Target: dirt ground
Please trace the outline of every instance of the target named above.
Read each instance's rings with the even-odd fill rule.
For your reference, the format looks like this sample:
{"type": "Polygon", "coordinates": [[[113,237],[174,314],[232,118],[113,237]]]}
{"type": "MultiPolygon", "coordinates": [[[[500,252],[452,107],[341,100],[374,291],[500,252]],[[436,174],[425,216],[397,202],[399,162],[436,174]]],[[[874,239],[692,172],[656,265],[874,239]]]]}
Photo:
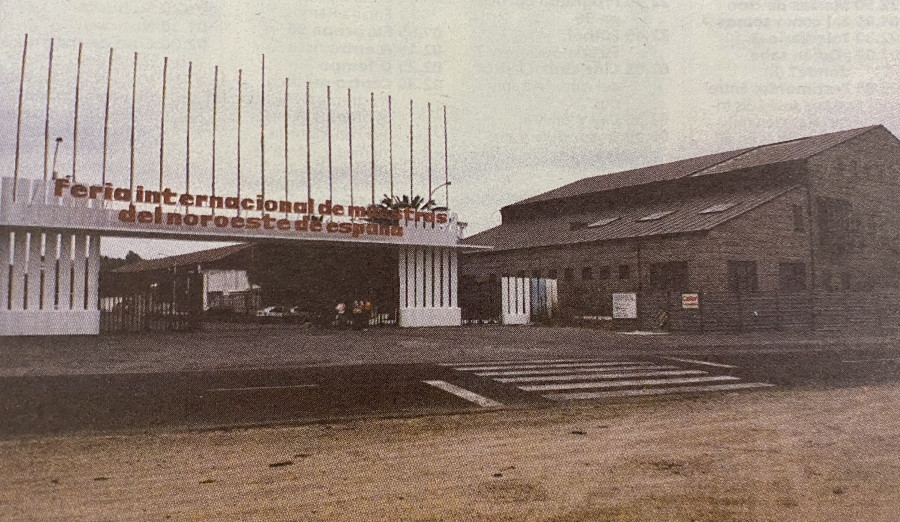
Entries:
{"type": "Polygon", "coordinates": [[[581,404],[565,408],[402,419],[383,419],[340,424],[224,431],[51,438],[0,442],[0,520],[14,520],[564,520],[896,520],[900,509],[900,385],[870,388],[736,393],[688,400],[645,402],[615,405],[581,404]]]}

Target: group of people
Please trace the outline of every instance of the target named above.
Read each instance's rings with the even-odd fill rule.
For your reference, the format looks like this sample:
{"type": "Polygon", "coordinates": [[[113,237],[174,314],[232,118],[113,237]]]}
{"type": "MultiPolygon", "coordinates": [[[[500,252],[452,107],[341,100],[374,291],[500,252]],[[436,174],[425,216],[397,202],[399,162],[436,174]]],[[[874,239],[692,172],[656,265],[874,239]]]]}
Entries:
{"type": "Polygon", "coordinates": [[[354,300],[349,314],[345,302],[339,302],[335,308],[336,313],[334,325],[338,327],[342,327],[363,328],[368,326],[373,316],[373,307],[371,302],[367,300],[354,300]]]}

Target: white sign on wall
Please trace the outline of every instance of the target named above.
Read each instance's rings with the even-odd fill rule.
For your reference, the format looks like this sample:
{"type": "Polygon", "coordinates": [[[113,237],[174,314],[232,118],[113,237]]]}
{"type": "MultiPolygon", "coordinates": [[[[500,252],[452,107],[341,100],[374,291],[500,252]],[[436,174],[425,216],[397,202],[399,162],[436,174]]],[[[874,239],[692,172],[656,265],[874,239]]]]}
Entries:
{"type": "Polygon", "coordinates": [[[612,313],[614,319],[637,319],[637,300],[636,293],[612,293],[612,313]]]}

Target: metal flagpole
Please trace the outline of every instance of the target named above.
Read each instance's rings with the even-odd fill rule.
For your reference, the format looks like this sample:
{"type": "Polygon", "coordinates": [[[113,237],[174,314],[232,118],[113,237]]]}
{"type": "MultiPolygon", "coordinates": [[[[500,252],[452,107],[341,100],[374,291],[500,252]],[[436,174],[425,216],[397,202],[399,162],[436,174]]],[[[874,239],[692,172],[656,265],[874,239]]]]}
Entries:
{"type": "Polygon", "coordinates": [[[446,106],[443,106],[443,115],[444,133],[445,179],[445,207],[449,209],[449,172],[448,163],[447,130],[447,115],[446,106]]]}
{"type": "MultiPolygon", "coordinates": [[[[216,195],[215,185],[216,179],[216,141],[217,119],[217,106],[218,72],[218,66],[215,65],[214,72],[213,112],[212,123],[212,152],[211,175],[211,190],[212,196],[216,195]]],[[[211,213],[215,214],[215,209],[213,208],[211,213]]]]}
{"type": "MultiPolygon", "coordinates": [[[[241,113],[242,91],[242,70],[239,68],[238,96],[237,119],[237,167],[236,171],[237,175],[237,196],[240,200],[241,192],[241,113]]],[[[238,216],[240,213],[240,209],[238,209],[238,216]]]]}
{"type": "Polygon", "coordinates": [[[331,119],[331,103],[330,86],[327,86],[327,123],[328,145],[328,161],[329,183],[329,200],[333,201],[333,183],[332,160],[331,119]]]}
{"type": "Polygon", "coordinates": [[[284,116],[284,151],[285,185],[285,200],[289,200],[288,163],[288,116],[289,118],[288,109],[288,78],[285,78],[284,116]]]}
{"type": "Polygon", "coordinates": [[[348,88],[348,120],[349,142],[349,167],[350,201],[351,208],[354,204],[353,172],[352,140],[352,121],[351,98],[351,92],[348,88]]]}
{"type": "Polygon", "coordinates": [[[374,91],[370,95],[370,104],[371,126],[371,137],[370,141],[371,145],[371,203],[374,207],[375,201],[375,156],[374,139],[375,133],[374,114],[374,91]]]}
{"type": "MultiPolygon", "coordinates": [[[[428,153],[428,189],[429,193],[428,200],[430,201],[431,196],[432,192],[432,160],[431,137],[431,106],[430,101],[427,105],[428,129],[427,127],[428,133],[427,147],[428,153]]],[[[427,205],[428,201],[425,202],[427,205]]]]}
{"type": "Polygon", "coordinates": [[[165,116],[166,88],[168,58],[164,57],[163,81],[162,88],[161,116],[160,137],[159,173],[159,190],[163,191],[164,151],[164,138],[165,116]]]}
{"type": "MultiPolygon", "coordinates": [[[[306,82],[306,142],[307,164],[307,200],[311,199],[311,162],[310,139],[310,86],[309,82],[306,82]]],[[[313,210],[308,209],[309,213],[311,214],[313,210]]]]}
{"type": "Polygon", "coordinates": [[[51,38],[49,56],[47,83],[46,110],[45,115],[44,150],[44,181],[46,181],[48,177],[48,164],[49,142],[49,118],[51,94],[52,65],[53,59],[54,39],[51,38]]]}
{"type": "Polygon", "coordinates": [[[192,73],[192,62],[189,62],[188,75],[187,98],[186,114],[187,118],[186,126],[186,170],[185,172],[186,176],[185,193],[190,193],[190,152],[191,108],[191,95],[192,73]]]}
{"type": "Polygon", "coordinates": [[[23,99],[25,71],[27,51],[28,36],[26,33],[23,47],[22,62],[18,103],[18,109],[15,156],[14,178],[13,189],[13,201],[16,200],[18,191],[17,188],[18,184],[19,164],[21,126],[23,99]]]}
{"type": "Polygon", "coordinates": [[[135,114],[136,110],[135,106],[136,98],[136,82],[137,72],[138,54],[136,51],[134,54],[133,79],[131,117],[130,150],[130,166],[129,189],[132,194],[134,193],[134,176],[135,140],[135,114]]]}
{"type": "Polygon", "coordinates": [[[392,199],[394,195],[393,161],[392,148],[392,110],[391,97],[389,94],[388,98],[389,120],[389,166],[390,188],[390,195],[392,199]]]}
{"type": "Polygon", "coordinates": [[[410,201],[412,201],[413,195],[413,100],[410,100],[410,201]]]}
{"type": "Polygon", "coordinates": [[[110,48],[108,67],[108,73],[106,95],[106,99],[104,119],[103,150],[101,185],[105,185],[106,181],[107,165],[108,128],[111,82],[111,76],[113,60],[113,48],[110,48]]]}
{"type": "Polygon", "coordinates": [[[82,57],[82,52],[83,44],[79,43],[78,57],[77,62],[75,101],[73,132],[73,157],[72,178],[73,184],[76,180],[77,149],[78,147],[78,121],[79,109],[80,87],[80,80],[82,57]]]}
{"type": "MultiPolygon", "coordinates": [[[[264,145],[265,119],[265,56],[263,53],[262,58],[261,83],[261,133],[260,137],[261,155],[261,194],[264,201],[265,198],[265,149],[264,145]]],[[[264,209],[261,209],[264,213],[264,209]]]]}

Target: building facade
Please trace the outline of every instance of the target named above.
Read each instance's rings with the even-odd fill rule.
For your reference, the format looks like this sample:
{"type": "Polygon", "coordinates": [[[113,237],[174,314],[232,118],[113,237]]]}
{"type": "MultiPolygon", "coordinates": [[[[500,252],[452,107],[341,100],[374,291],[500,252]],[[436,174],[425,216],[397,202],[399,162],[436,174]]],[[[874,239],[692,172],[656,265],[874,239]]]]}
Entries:
{"type": "MultiPolygon", "coordinates": [[[[612,315],[612,293],[629,292],[644,294],[640,306],[648,314],[670,309],[683,294],[697,294],[709,314],[712,302],[745,298],[740,307],[764,295],[774,300],[768,307],[780,307],[778,322],[785,321],[785,310],[816,316],[810,294],[840,292],[882,292],[896,289],[900,280],[900,221],[896,211],[900,206],[900,142],[886,129],[879,125],[720,153],[581,180],[502,208],[502,224],[466,239],[469,244],[491,246],[492,250],[473,250],[462,256],[461,279],[467,285],[504,276],[548,277],[560,280],[560,303],[576,315],[612,315]]],[[[745,311],[759,317],[762,304],[745,311]]]]}

